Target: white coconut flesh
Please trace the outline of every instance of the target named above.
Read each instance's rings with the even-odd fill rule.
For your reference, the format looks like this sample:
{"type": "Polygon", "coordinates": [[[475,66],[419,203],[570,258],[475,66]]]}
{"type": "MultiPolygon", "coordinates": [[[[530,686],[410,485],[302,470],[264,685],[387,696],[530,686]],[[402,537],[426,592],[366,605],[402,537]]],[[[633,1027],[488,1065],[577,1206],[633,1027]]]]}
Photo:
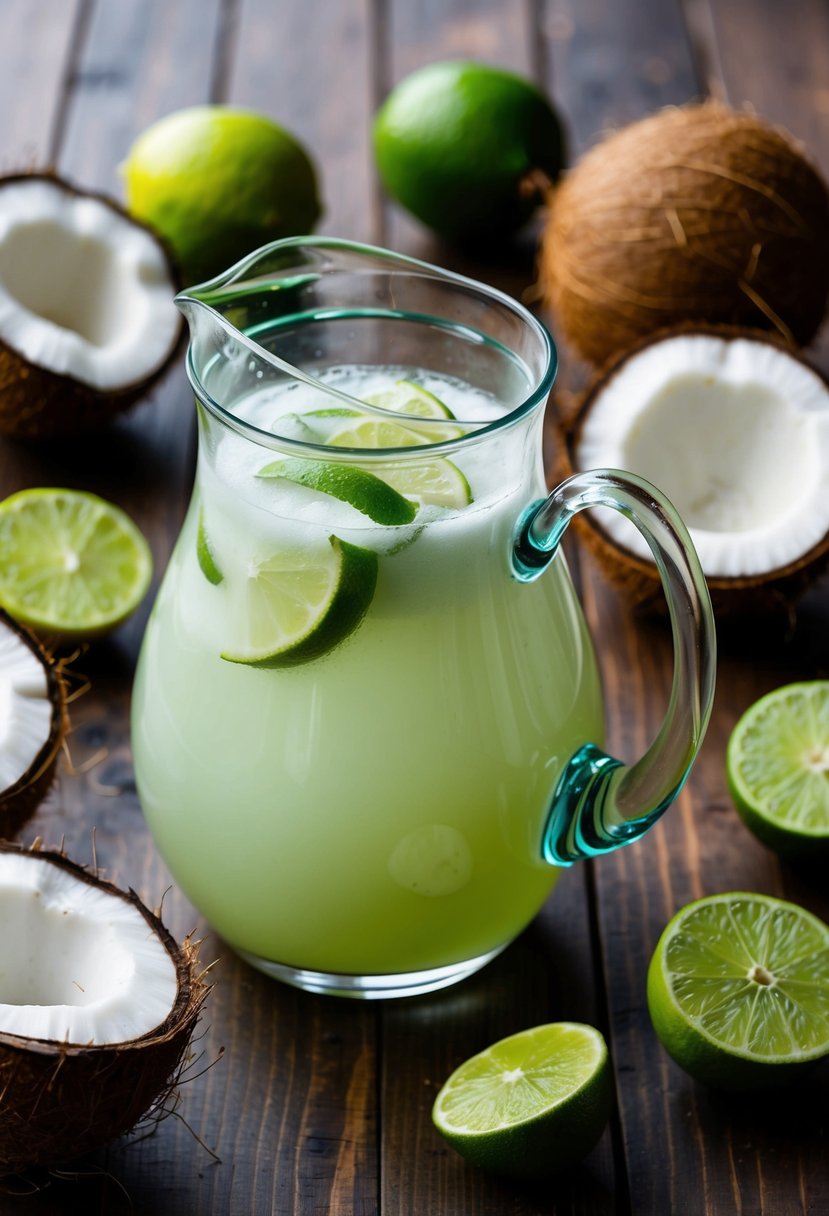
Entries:
{"type": "Polygon", "coordinates": [[[101,1045],[128,1042],[158,1027],[169,1015],[177,999],[177,972],[171,955],[138,908],[128,900],[32,854],[1,853],[0,864],[0,1032],[79,1045],[101,1045]]]}
{"type": "MultiPolygon", "coordinates": [[[[829,390],[823,380],[804,364],[771,344],[745,339],[688,334],[659,340],[626,360],[597,393],[585,419],[578,444],[577,463],[580,468],[608,467],[632,471],[648,479],[668,496],[688,527],[707,576],[744,577],[761,575],[796,561],[829,533],[829,390]]],[[[623,515],[602,511],[602,527],[619,546],[647,559],[653,555],[639,532],[623,515]]]]}
{"type": "Polygon", "coordinates": [[[30,769],[50,738],[56,709],[51,698],[47,671],[41,658],[30,648],[16,631],[0,619],[0,793],[15,785],[30,769]]]}
{"type": "Polygon", "coordinates": [[[165,253],[153,235],[98,198],[73,194],[51,179],[31,178],[8,183],[0,189],[0,338],[28,362],[74,379],[98,392],[114,391],[142,381],[164,362],[176,342],[181,318],[172,302],[174,287],[165,253]]]}

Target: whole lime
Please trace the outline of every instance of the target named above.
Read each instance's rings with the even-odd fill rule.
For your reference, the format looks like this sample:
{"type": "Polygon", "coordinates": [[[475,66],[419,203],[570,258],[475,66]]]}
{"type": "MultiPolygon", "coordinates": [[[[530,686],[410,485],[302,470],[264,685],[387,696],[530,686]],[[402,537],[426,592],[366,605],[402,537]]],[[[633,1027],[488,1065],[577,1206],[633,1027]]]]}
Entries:
{"type": "Polygon", "coordinates": [[[564,157],[562,127],[550,101],[531,82],[505,70],[469,61],[442,61],[427,66],[406,77],[389,95],[376,115],[373,133],[376,164],[385,188],[402,206],[443,237],[460,244],[508,236],[525,223],[544,196],[547,186],[559,177],[564,157]]]}
{"type": "Polygon", "coordinates": [[[212,278],[251,251],[274,239],[310,232],[321,214],[315,169],[302,144],[270,118],[250,111],[219,105],[205,105],[175,111],[156,122],[136,139],[123,166],[128,210],[168,241],[188,283],[212,278]]]}

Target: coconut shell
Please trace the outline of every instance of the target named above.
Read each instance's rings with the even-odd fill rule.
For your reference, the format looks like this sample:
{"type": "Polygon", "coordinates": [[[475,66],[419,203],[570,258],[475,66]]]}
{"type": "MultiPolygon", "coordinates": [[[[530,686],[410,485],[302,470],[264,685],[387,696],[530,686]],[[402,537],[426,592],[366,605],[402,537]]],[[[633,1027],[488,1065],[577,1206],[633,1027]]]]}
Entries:
{"type": "Polygon", "coordinates": [[[57,761],[67,729],[66,686],[60,667],[32,633],[0,608],[0,622],[17,634],[42,663],[47,679],[48,695],[53,709],[51,730],[48,738],[27,772],[13,785],[0,793],[0,839],[12,839],[32,816],[51,786],[55,776],[57,761]]]}
{"type": "MultiPolygon", "coordinates": [[[[795,602],[829,567],[829,537],[828,533],[817,544],[788,564],[760,574],[740,577],[705,576],[717,617],[737,616],[790,609],[795,602]]],[[[591,408],[610,380],[629,359],[654,343],[682,334],[699,334],[725,338],[745,338],[773,345],[804,364],[828,386],[827,379],[820,370],[796,353],[779,337],[757,329],[688,323],[670,328],[644,338],[596,372],[571,413],[560,420],[553,466],[554,477],[558,481],[584,470],[578,456],[581,433],[591,408]]],[[[665,614],[668,610],[656,565],[619,546],[602,526],[601,518],[591,512],[582,512],[574,517],[573,524],[609,580],[637,610],[647,613],[665,614]]]]}
{"type": "Polygon", "coordinates": [[[805,346],[825,318],[829,288],[829,192],[823,179],[790,135],[751,114],[736,112],[716,102],[662,110],[615,133],[591,149],[553,192],[540,254],[540,287],[568,343],[588,362],[599,366],[646,335],[686,320],[773,329],[789,341],[805,346]]]}
{"type": "MultiPolygon", "coordinates": [[[[142,399],[167,371],[183,347],[185,333],[183,317],[174,339],[165,357],[141,379],[118,390],[98,390],[72,377],[29,362],[22,355],[0,338],[0,433],[29,440],[44,439],[91,429],[108,421],[142,399]]],[[[69,195],[94,200],[115,212],[126,222],[147,232],[162,250],[168,267],[173,292],[181,287],[180,271],[167,246],[155,231],[132,216],[113,199],[101,193],[82,190],[51,173],[35,173],[0,176],[0,188],[22,181],[43,180],[55,185],[69,195]]]]}
{"type": "MultiPolygon", "coordinates": [[[[174,961],[178,982],[177,1000],[164,1022],[144,1036],[125,1043],[85,1046],[0,1034],[0,1176],[21,1172],[35,1166],[57,1166],[74,1160],[136,1127],[139,1123],[160,1116],[186,1062],[187,1049],[208,989],[198,968],[197,947],[189,937],[180,947],[159,919],[132,891],[123,891],[69,860],[63,853],[33,850],[37,857],[71,872],[75,877],[130,903],[144,916],[150,932],[156,934],[174,961]]],[[[0,851],[26,853],[21,847],[0,842],[0,851]]]]}

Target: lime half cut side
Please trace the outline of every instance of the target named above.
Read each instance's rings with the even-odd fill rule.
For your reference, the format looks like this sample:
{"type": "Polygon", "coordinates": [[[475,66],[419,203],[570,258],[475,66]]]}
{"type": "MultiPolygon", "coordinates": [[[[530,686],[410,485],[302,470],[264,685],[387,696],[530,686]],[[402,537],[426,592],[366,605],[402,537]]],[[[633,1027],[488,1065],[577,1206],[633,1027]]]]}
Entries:
{"type": "Polygon", "coordinates": [[[146,539],[129,517],[118,507],[88,492],[56,488],[38,488],[21,491],[0,503],[0,602],[12,616],[42,635],[72,640],[96,637],[121,623],[139,604],[148,589],[152,573],[152,557],[146,539]]]}
{"type": "Polygon", "coordinates": [[[371,604],[377,580],[378,558],[374,551],[353,545],[332,535],[324,549],[299,549],[276,553],[251,564],[247,577],[231,589],[237,600],[232,617],[238,624],[239,636],[221,652],[221,658],[231,662],[260,667],[275,668],[299,665],[321,657],[335,648],[357,628],[371,604]]]}
{"type": "Polygon", "coordinates": [[[576,1162],[598,1141],[609,1118],[612,1102],[612,1077],[605,1040],[597,1029],[580,1023],[562,1022],[533,1027],[504,1039],[459,1066],[442,1087],[435,1101],[432,1114],[436,1127],[461,1155],[476,1165],[516,1177],[543,1177],[576,1162]]]}
{"type": "Polygon", "coordinates": [[[749,828],[769,847],[782,856],[793,858],[812,855],[816,849],[825,855],[829,850],[829,679],[786,685],[755,702],[744,714],[732,732],[726,758],[728,783],[736,808],[749,828]]]}
{"type": "Polygon", "coordinates": [[[801,907],[766,895],[738,892],[710,896],[685,906],[669,923],[659,941],[649,967],[647,989],[648,1004],[654,1027],[665,1048],[678,1064],[697,1080],[724,1090],[751,1090],[792,1082],[829,1051],[829,926],[801,907]]]}

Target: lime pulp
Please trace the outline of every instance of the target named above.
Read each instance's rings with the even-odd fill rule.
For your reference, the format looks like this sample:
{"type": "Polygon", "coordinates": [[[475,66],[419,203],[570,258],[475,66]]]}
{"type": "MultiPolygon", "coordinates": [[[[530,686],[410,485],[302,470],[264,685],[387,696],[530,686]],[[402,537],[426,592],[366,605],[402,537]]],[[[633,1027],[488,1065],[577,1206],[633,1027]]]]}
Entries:
{"type": "Polygon", "coordinates": [[[704,1083],[731,1090],[754,1089],[793,1081],[806,1067],[829,1052],[829,927],[802,907],[762,894],[738,892],[709,896],[688,905],[675,915],[662,934],[649,966],[647,992],[649,1009],[656,1032],[669,1053],[688,1073],[704,1083]]]}
{"type": "Polygon", "coordinates": [[[56,488],[35,488],[18,492],[0,503],[0,602],[12,616],[41,634],[70,640],[92,637],[115,627],[137,607],[150,585],[153,560],[146,540],[131,519],[115,505],[87,492],[56,488]]]}
{"type": "Polygon", "coordinates": [[[728,745],[726,761],[728,783],[736,808],[747,825],[763,842],[783,856],[797,857],[829,846],[829,680],[818,680],[782,686],[751,705],[734,728],[728,745]]]}
{"type": "Polygon", "coordinates": [[[597,1142],[609,1117],[612,1099],[612,1084],[606,1044],[598,1029],[578,1023],[562,1022],[533,1027],[502,1040],[460,1065],[441,1088],[433,1107],[433,1122],[454,1148],[474,1164],[500,1172],[523,1177],[544,1176],[575,1162],[597,1142]]]}

